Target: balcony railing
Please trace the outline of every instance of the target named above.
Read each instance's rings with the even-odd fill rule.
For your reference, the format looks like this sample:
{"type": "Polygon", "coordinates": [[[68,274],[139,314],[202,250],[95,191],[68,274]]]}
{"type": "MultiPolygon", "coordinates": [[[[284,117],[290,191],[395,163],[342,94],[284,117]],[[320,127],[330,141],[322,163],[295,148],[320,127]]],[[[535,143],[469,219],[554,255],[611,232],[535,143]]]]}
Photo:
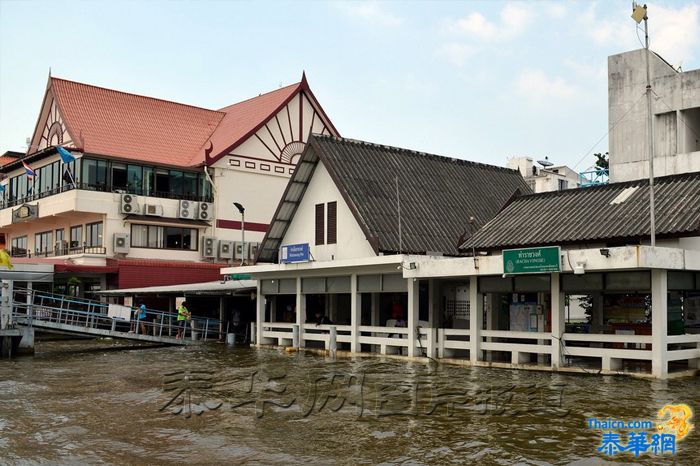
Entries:
{"type": "Polygon", "coordinates": [[[100,184],[77,183],[75,184],[68,184],[38,193],[34,193],[18,198],[0,201],[0,209],[16,206],[75,189],[100,192],[123,193],[127,193],[142,196],[170,199],[178,199],[200,202],[213,202],[213,197],[210,195],[200,195],[189,193],[180,194],[180,193],[157,191],[148,191],[126,187],[115,187],[110,185],[100,184]]]}
{"type": "Polygon", "coordinates": [[[34,252],[25,249],[17,248],[12,248],[10,252],[11,257],[40,258],[82,254],[87,254],[106,255],[106,248],[101,246],[92,246],[82,245],[84,246],[56,248],[51,250],[38,250],[34,252]]]}

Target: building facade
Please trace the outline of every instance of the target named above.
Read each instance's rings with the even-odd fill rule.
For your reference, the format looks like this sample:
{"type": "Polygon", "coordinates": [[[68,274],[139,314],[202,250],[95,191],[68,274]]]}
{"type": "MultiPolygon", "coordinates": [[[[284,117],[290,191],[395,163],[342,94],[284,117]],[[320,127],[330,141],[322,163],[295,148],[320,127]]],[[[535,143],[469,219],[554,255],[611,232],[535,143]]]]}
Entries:
{"type": "MultiPolygon", "coordinates": [[[[654,175],[661,176],[700,171],[700,70],[680,71],[675,69],[659,56],[651,51],[649,58],[652,92],[652,105],[654,140],[654,175]]],[[[649,138],[647,105],[645,97],[646,83],[646,50],[640,49],[608,57],[608,82],[609,146],[610,182],[621,182],[649,177],[649,138]]]]}
{"type": "Polygon", "coordinates": [[[538,167],[533,163],[533,159],[529,157],[513,157],[508,160],[507,167],[511,169],[515,169],[519,171],[532,191],[536,193],[565,190],[580,187],[580,178],[578,173],[566,166],[546,166],[538,167]]]}
{"type": "Polygon", "coordinates": [[[235,264],[254,256],[310,133],[338,134],[313,94],[304,76],[300,82],[215,111],[50,77],[34,133],[26,154],[8,153],[0,160],[4,186],[0,216],[0,227],[15,262],[46,262],[56,264],[58,282],[77,276],[88,290],[214,281],[222,264],[235,264]],[[237,202],[245,208],[245,241],[243,245],[242,216],[232,203],[237,202]],[[58,145],[70,151],[68,160],[57,152],[58,145]]]}
{"type": "Polygon", "coordinates": [[[659,177],[656,187],[660,208],[657,219],[657,247],[649,247],[648,181],[642,180],[530,195],[518,172],[337,138],[313,136],[281,201],[259,254],[267,263],[242,268],[257,280],[256,344],[312,349],[438,358],[445,361],[479,366],[612,374],[630,374],[663,378],[696,374],[700,358],[700,173],[659,177]],[[583,322],[570,316],[571,300],[582,302],[587,318],[583,322]]]}

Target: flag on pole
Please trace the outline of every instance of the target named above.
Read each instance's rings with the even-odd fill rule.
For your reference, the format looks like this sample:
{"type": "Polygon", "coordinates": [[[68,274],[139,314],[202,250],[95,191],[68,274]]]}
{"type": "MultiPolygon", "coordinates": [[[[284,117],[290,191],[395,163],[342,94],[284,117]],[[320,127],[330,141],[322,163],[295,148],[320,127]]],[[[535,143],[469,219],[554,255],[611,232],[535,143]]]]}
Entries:
{"type": "Polygon", "coordinates": [[[66,164],[75,161],[76,159],[69,151],[60,146],[56,146],[57,151],[61,158],[64,164],[66,164]]]}
{"type": "Polygon", "coordinates": [[[22,161],[22,164],[25,170],[25,173],[27,177],[33,180],[34,177],[36,173],[35,172],[26,162],[22,161]]]}

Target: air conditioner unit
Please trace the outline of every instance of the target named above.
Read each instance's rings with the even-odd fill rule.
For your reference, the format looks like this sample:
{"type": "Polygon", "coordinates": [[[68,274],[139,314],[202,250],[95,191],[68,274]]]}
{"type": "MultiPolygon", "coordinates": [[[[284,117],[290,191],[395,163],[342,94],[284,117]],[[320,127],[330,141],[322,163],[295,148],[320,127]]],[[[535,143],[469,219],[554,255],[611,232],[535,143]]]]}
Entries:
{"type": "Polygon", "coordinates": [[[248,246],[247,248],[248,243],[246,243],[246,248],[243,248],[243,243],[241,242],[235,242],[234,245],[234,259],[239,260],[244,260],[248,259],[248,246]]]}
{"type": "Polygon", "coordinates": [[[213,219],[213,203],[201,202],[198,206],[197,218],[200,220],[208,221],[213,219]]]}
{"type": "Polygon", "coordinates": [[[178,214],[178,218],[187,219],[197,219],[197,203],[193,201],[185,200],[180,200],[179,205],[178,214]]]}
{"type": "Polygon", "coordinates": [[[260,244],[261,243],[254,242],[250,242],[252,243],[247,243],[248,249],[248,259],[252,261],[256,258],[260,244]]]}
{"type": "Polygon", "coordinates": [[[218,257],[221,259],[233,259],[234,245],[232,241],[228,241],[220,240],[218,247],[218,257]]]}
{"type": "Polygon", "coordinates": [[[215,258],[217,254],[217,247],[218,241],[215,237],[207,236],[202,237],[202,258],[215,258]]]}
{"type": "Polygon", "coordinates": [[[115,254],[125,254],[129,252],[130,248],[129,235],[125,233],[115,233],[114,236],[113,248],[115,254]]]}
{"type": "Polygon", "coordinates": [[[120,194],[120,213],[125,214],[133,214],[138,213],[137,196],[130,194],[120,194]]]}
{"type": "Polygon", "coordinates": [[[163,207],[160,205],[149,204],[144,204],[143,215],[163,217],[163,207]]]}

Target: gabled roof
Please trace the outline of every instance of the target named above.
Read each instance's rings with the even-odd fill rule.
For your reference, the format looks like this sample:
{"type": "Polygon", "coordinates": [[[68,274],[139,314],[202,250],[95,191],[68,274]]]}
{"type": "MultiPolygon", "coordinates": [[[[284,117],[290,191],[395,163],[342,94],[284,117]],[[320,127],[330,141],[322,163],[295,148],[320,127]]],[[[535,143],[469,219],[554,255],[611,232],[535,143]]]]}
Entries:
{"type": "Polygon", "coordinates": [[[213,162],[242,143],[270,119],[300,91],[314,99],[304,74],[300,82],[217,110],[206,109],[150,97],[142,96],[62,79],[50,76],[48,89],[53,95],[68,132],[75,146],[84,152],[115,157],[128,160],[147,161],[155,164],[184,167],[193,167],[213,162]]]}
{"type": "Polygon", "coordinates": [[[514,195],[531,192],[519,173],[515,170],[343,138],[314,134],[310,138],[306,148],[286,189],[260,250],[259,260],[274,261],[287,229],[317,165],[320,161],[328,171],[361,228],[377,253],[411,253],[420,254],[428,252],[458,255],[461,240],[494,217],[514,195]],[[397,176],[401,211],[401,240],[399,240],[399,219],[397,207],[397,176]],[[472,226],[469,221],[470,216],[475,220],[472,226]]]}
{"type": "MultiPolygon", "coordinates": [[[[462,245],[462,248],[482,250],[550,244],[632,241],[650,237],[649,180],[633,181],[524,196],[515,200],[462,245]]],[[[657,236],[666,237],[695,236],[700,235],[700,172],[667,176],[655,178],[655,216],[657,236]]]]}
{"type": "Polygon", "coordinates": [[[204,144],[224,117],[224,113],[153,98],[136,95],[51,77],[51,89],[72,140],[86,152],[173,166],[188,166],[193,156],[204,144]]]}
{"type": "Polygon", "coordinates": [[[19,159],[23,154],[18,152],[10,151],[6,152],[0,156],[0,167],[2,167],[19,159]]]}

